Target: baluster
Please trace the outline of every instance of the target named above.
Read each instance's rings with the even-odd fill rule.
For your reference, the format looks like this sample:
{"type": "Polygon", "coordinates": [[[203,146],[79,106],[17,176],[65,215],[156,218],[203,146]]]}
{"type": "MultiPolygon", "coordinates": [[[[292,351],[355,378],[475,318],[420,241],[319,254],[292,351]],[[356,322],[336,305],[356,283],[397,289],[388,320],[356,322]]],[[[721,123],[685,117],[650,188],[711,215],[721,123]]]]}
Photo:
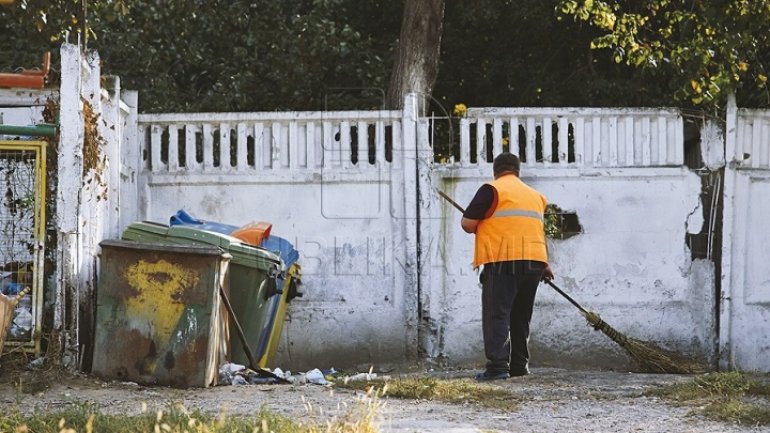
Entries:
{"type": "Polygon", "coordinates": [[[575,165],[582,166],[585,162],[585,143],[590,141],[586,138],[586,133],[590,133],[590,129],[585,128],[585,118],[581,116],[576,119],[574,134],[574,143],[575,165]]]}
{"type": "Polygon", "coordinates": [[[509,123],[509,151],[518,157],[520,157],[519,140],[519,125],[517,117],[511,117],[509,123]]]}
{"type": "Polygon", "coordinates": [[[254,126],[254,165],[256,169],[262,171],[265,167],[265,158],[266,148],[264,134],[264,124],[260,122],[256,122],[254,126]]]}
{"type": "Polygon", "coordinates": [[[313,169],[317,167],[316,162],[316,139],[315,130],[316,126],[314,122],[310,121],[306,125],[306,129],[305,133],[306,139],[306,167],[309,169],[313,169]]]}
{"type": "Polygon", "coordinates": [[[608,165],[613,167],[618,166],[618,154],[622,152],[618,151],[620,146],[619,140],[619,136],[621,136],[618,126],[618,120],[616,116],[611,116],[608,121],[608,141],[607,139],[608,147],[608,165]]]}
{"type": "Polygon", "coordinates": [[[357,165],[359,168],[369,166],[369,154],[368,131],[368,126],[367,122],[359,121],[357,125],[358,142],[357,153],[357,165]]]}
{"type": "Polygon", "coordinates": [[[502,135],[502,119],[497,117],[493,119],[493,158],[503,152],[502,135]]]}
{"type": "Polygon", "coordinates": [[[486,140],[486,120],[478,117],[476,125],[476,143],[477,147],[476,151],[477,157],[477,165],[484,165],[487,163],[486,140]]]}
{"type": "Polygon", "coordinates": [[[210,123],[204,123],[202,127],[203,133],[203,171],[206,172],[210,171],[213,166],[213,133],[212,128],[210,123]]]}
{"type": "Polygon", "coordinates": [[[187,124],[185,127],[185,166],[189,171],[193,171],[199,168],[199,165],[197,161],[196,136],[198,129],[195,125],[187,124]]]}
{"type": "Polygon", "coordinates": [[[161,172],[162,168],[165,168],[165,164],[164,164],[161,159],[162,131],[163,126],[157,125],[151,125],[151,139],[150,143],[151,153],[151,171],[156,173],[161,172]]]}
{"type": "Polygon", "coordinates": [[[219,133],[220,141],[219,152],[220,170],[227,170],[231,169],[231,160],[230,155],[231,147],[230,138],[231,134],[230,129],[230,125],[227,123],[221,123],[219,127],[219,133]]]}
{"type": "Polygon", "coordinates": [[[668,165],[667,164],[667,120],[665,116],[658,116],[658,132],[658,156],[657,165],[662,166],[668,165]]]}
{"type": "Polygon", "coordinates": [[[375,138],[375,144],[376,148],[375,151],[376,155],[375,160],[375,165],[383,168],[386,162],[385,151],[386,142],[385,125],[383,121],[377,121],[376,125],[375,138]]]}
{"type": "Polygon", "coordinates": [[[526,164],[531,166],[537,163],[536,152],[536,142],[537,136],[535,118],[533,117],[528,117],[526,120],[526,140],[527,138],[526,147],[526,164]]]}
{"type": "Polygon", "coordinates": [[[247,127],[245,123],[241,122],[237,126],[237,139],[236,144],[237,166],[238,171],[245,171],[248,167],[247,156],[248,152],[247,127]]]}
{"type": "Polygon", "coordinates": [[[168,168],[169,172],[177,172],[179,169],[179,156],[178,129],[177,125],[171,124],[168,127],[168,134],[169,138],[168,147],[168,168]]]}
{"type": "Polygon", "coordinates": [[[625,134],[624,145],[625,149],[624,160],[624,166],[634,166],[635,164],[634,158],[636,141],[635,140],[634,118],[630,116],[626,116],[624,120],[624,130],[625,134]]]}
{"type": "Polygon", "coordinates": [[[459,145],[460,165],[465,166],[469,165],[470,161],[470,123],[469,119],[465,118],[460,118],[460,141],[459,145]]]}
{"type": "Polygon", "coordinates": [[[553,136],[552,131],[552,123],[551,118],[546,116],[542,118],[541,135],[541,141],[543,160],[544,164],[548,164],[552,163],[553,136]]]}
{"type": "Polygon", "coordinates": [[[646,167],[651,165],[651,152],[652,144],[651,123],[649,117],[645,117],[641,119],[641,165],[646,167]]]}
{"type": "Polygon", "coordinates": [[[340,144],[341,148],[340,157],[340,163],[343,168],[347,168],[351,167],[352,163],[351,140],[351,135],[350,122],[346,121],[342,121],[340,124],[340,144]]]}
{"type": "Polygon", "coordinates": [[[289,121],[288,130],[288,165],[290,169],[295,170],[300,167],[299,146],[298,140],[299,142],[298,124],[296,120],[289,121]]]}
{"type": "MultiPolygon", "coordinates": [[[[558,127],[558,162],[560,166],[567,166],[569,162],[569,119],[563,116],[559,118],[558,127]]],[[[574,130],[573,133],[574,136],[574,130]]]]}

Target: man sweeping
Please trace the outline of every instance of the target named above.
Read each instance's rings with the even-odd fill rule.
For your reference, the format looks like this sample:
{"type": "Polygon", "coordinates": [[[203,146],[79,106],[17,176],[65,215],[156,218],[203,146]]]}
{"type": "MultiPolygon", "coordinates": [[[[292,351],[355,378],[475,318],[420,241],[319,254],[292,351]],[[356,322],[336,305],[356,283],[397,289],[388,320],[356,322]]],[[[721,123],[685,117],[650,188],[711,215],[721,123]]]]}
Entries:
{"type": "Polygon", "coordinates": [[[487,360],[485,371],[476,375],[476,380],[482,381],[502,379],[529,374],[528,364],[529,356],[528,343],[530,324],[537,287],[542,279],[553,279],[553,274],[548,264],[544,227],[545,197],[519,179],[520,162],[517,156],[505,151],[495,158],[493,164],[494,180],[481,186],[463,214],[461,224],[464,231],[475,234],[474,268],[484,265],[480,277],[482,285],[482,324],[485,353],[487,360]]]}

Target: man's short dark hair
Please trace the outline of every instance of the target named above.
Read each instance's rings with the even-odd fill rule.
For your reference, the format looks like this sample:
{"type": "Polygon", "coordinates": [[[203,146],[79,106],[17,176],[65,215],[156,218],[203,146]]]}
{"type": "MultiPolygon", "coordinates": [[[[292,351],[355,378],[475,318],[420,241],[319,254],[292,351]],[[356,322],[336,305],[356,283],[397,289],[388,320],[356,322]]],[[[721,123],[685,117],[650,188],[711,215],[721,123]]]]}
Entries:
{"type": "Polygon", "coordinates": [[[515,172],[518,176],[520,169],[520,162],[519,158],[515,155],[509,152],[504,152],[495,157],[493,164],[493,172],[495,176],[505,172],[515,172]]]}

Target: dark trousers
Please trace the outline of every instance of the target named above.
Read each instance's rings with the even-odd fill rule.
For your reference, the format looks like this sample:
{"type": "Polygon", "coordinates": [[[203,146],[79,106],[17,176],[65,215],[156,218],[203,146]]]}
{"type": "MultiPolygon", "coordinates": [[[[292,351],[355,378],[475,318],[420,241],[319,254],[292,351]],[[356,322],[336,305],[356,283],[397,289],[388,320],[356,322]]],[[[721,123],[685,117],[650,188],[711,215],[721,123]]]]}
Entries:
{"type": "Polygon", "coordinates": [[[529,356],[528,344],[530,325],[537,288],[541,279],[545,266],[542,262],[521,260],[485,264],[480,279],[482,283],[482,322],[485,353],[487,360],[487,372],[494,373],[509,371],[513,374],[527,373],[529,356]]]}

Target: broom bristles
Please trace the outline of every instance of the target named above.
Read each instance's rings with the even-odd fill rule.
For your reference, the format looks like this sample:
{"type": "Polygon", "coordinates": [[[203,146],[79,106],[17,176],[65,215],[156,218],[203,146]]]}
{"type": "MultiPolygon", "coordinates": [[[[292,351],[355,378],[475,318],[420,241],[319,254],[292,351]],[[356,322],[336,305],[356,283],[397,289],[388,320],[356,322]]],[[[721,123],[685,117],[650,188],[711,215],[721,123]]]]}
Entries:
{"type": "Polygon", "coordinates": [[[600,318],[598,314],[589,311],[583,313],[589,325],[605,334],[624,349],[644,372],[660,373],[693,374],[704,373],[705,369],[702,364],[677,353],[663,349],[652,343],[630,338],[619,332],[600,318]]]}

